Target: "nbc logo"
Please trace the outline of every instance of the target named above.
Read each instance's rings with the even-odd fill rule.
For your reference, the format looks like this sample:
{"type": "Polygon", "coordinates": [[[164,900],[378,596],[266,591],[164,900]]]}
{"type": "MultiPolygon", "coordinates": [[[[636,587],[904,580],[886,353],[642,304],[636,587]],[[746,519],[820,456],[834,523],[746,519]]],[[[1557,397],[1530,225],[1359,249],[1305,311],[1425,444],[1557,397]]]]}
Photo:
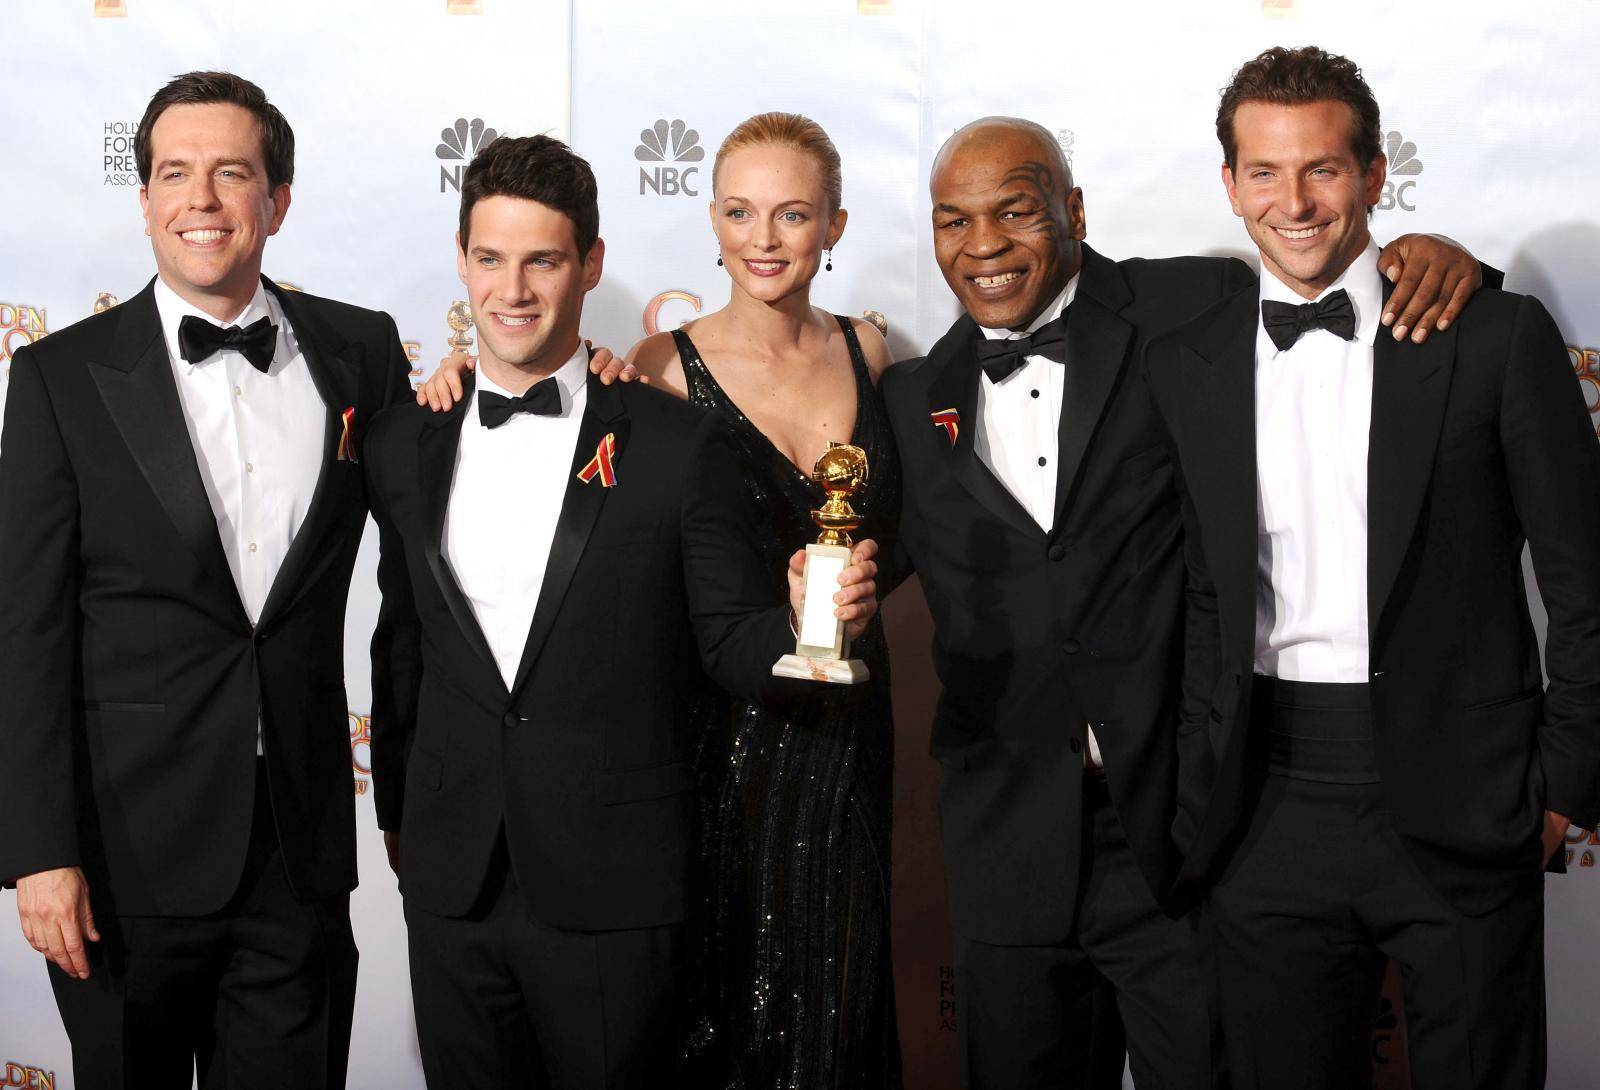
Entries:
{"type": "Polygon", "coordinates": [[[1377,206],[1377,210],[1390,210],[1397,207],[1403,211],[1415,211],[1414,198],[1409,196],[1416,184],[1414,178],[1423,172],[1423,163],[1417,157],[1417,146],[1404,138],[1398,130],[1386,134],[1384,148],[1388,163],[1387,177],[1377,206]]]}
{"type": "MultiPolygon", "coordinates": [[[[687,127],[682,119],[658,119],[653,126],[642,131],[633,157],[642,164],[695,163],[702,162],[706,154],[700,145],[698,131],[687,127]]],[[[660,196],[698,196],[698,191],[689,187],[691,178],[698,173],[698,168],[660,165],[649,169],[641,166],[639,173],[639,194],[645,195],[647,187],[660,196]]]]}
{"type": "Polygon", "coordinates": [[[439,193],[446,193],[447,186],[459,192],[462,176],[465,166],[482,146],[494,140],[498,134],[494,129],[486,127],[482,118],[458,118],[452,126],[441,130],[441,142],[436,146],[435,155],[441,161],[439,185],[439,193]],[[445,164],[456,163],[453,167],[445,164]]]}

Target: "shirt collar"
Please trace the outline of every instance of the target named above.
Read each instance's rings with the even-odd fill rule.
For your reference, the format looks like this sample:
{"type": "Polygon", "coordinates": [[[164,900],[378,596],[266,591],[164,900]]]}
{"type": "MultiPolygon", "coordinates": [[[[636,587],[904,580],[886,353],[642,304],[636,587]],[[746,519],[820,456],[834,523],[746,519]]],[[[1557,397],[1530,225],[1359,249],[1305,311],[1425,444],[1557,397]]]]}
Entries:
{"type": "Polygon", "coordinates": [[[1019,331],[1007,328],[994,329],[979,326],[985,339],[1013,339],[1019,336],[1031,334],[1049,322],[1059,317],[1074,298],[1081,273],[1081,266],[1079,272],[1074,274],[1067,284],[1054,300],[1026,329],[1019,331]]]}
{"type": "MultiPolygon", "coordinates": [[[[588,367],[590,357],[588,349],[581,338],[574,352],[549,378],[554,378],[561,396],[561,416],[568,416],[581,396],[586,394],[588,367]]],[[[520,395],[513,394],[492,380],[484,369],[480,368],[476,380],[476,390],[496,393],[501,396],[513,399],[520,395]]]]}
{"type": "Polygon", "coordinates": [[[274,363],[291,359],[295,354],[292,335],[276,298],[266,291],[264,284],[258,281],[255,292],[245,307],[236,317],[221,323],[183,298],[158,276],[155,281],[154,294],[166,346],[172,363],[187,375],[198,365],[182,359],[179,348],[178,330],[183,318],[192,315],[213,325],[246,327],[266,316],[277,327],[278,337],[275,349],[274,363]]]}
{"type": "MultiPolygon", "coordinates": [[[[1379,250],[1374,240],[1369,239],[1367,246],[1346,268],[1335,281],[1328,285],[1313,301],[1318,301],[1340,288],[1347,292],[1354,310],[1356,321],[1354,342],[1370,348],[1375,344],[1383,300],[1382,279],[1378,269],[1379,250]]],[[[1260,278],[1260,299],[1277,301],[1298,305],[1306,303],[1306,299],[1287,286],[1263,263],[1260,278]]],[[[1265,334],[1258,315],[1258,331],[1263,338],[1265,334]]],[[[1277,354],[1276,346],[1272,344],[1273,352],[1277,354]]]]}

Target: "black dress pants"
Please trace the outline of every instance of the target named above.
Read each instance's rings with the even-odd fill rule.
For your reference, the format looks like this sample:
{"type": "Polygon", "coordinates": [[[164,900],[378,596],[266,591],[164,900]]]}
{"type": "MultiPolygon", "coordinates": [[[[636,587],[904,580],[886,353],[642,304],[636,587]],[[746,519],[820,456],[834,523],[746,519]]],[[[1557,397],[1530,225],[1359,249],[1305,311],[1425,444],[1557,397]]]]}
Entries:
{"type": "Polygon", "coordinates": [[[203,917],[121,917],[95,907],[101,942],[88,944],[92,976],[81,981],[50,965],[51,984],[72,1048],[74,1085],[84,1090],[187,1090],[196,1078],[202,1090],[275,1090],[287,1086],[334,1090],[344,1086],[356,982],[357,953],[351,932],[347,896],[303,904],[290,890],[274,831],[263,770],[259,759],[251,842],[237,893],[223,909],[203,917]]]}
{"type": "MultiPolygon", "coordinates": [[[[1328,782],[1304,777],[1307,762],[1348,779],[1361,762],[1350,757],[1362,748],[1330,717],[1282,705],[1262,718],[1297,734],[1287,745],[1275,738],[1274,751],[1291,759],[1257,775],[1257,798],[1247,832],[1210,894],[1207,908],[1234,1090],[1369,1090],[1373,1080],[1372,1037],[1387,960],[1396,961],[1403,991],[1412,1090],[1526,1090],[1544,1085],[1545,1031],[1542,874],[1531,858],[1527,885],[1494,911],[1474,918],[1460,914],[1434,892],[1387,823],[1380,784],[1328,782]]],[[[1263,721],[1252,726],[1265,733],[1274,724],[1263,721]]],[[[1293,699],[1303,699],[1309,687],[1299,686],[1293,699]]]]}
{"type": "Polygon", "coordinates": [[[1192,916],[1176,921],[1162,912],[1136,863],[1101,777],[1089,777],[1085,782],[1083,867],[1074,933],[1063,943],[1045,946],[998,946],[956,936],[955,949],[958,1048],[964,1090],[1096,1090],[1121,1086],[1122,1050],[1106,1048],[1117,1043],[1115,1020],[1120,1014],[1130,1071],[1138,1090],[1205,1090],[1218,1084],[1220,1052],[1192,916]],[[1108,997],[1115,1003],[1115,1013],[1105,1010],[1108,997]]]}
{"type": "Polygon", "coordinates": [[[592,932],[561,930],[544,925],[528,914],[502,847],[474,910],[462,918],[437,916],[407,903],[406,914],[414,1006],[425,1079],[432,1090],[664,1090],[675,1085],[682,1025],[679,1008],[684,943],[681,924],[630,930],[592,932]]]}

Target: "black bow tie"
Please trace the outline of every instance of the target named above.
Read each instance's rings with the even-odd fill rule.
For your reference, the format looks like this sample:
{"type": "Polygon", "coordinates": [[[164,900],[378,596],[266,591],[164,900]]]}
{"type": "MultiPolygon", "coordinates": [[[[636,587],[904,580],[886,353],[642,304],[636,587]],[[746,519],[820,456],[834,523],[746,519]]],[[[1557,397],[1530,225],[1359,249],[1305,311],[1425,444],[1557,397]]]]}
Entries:
{"type": "Polygon", "coordinates": [[[181,357],[192,364],[198,364],[226,348],[240,352],[260,373],[267,374],[275,353],[277,330],[268,317],[264,317],[244,328],[230,326],[225,329],[194,315],[186,315],[181,319],[178,333],[179,349],[181,357]]]}
{"type": "Polygon", "coordinates": [[[1346,291],[1340,288],[1314,303],[1297,304],[1266,300],[1261,301],[1262,322],[1266,331],[1280,352],[1289,349],[1304,332],[1315,329],[1325,329],[1347,341],[1354,339],[1356,322],[1353,306],[1346,291]]]}
{"type": "Polygon", "coordinates": [[[1067,354],[1066,335],[1067,309],[1061,315],[1045,324],[1032,333],[1008,339],[982,339],[977,346],[980,364],[992,383],[999,383],[1023,365],[1029,356],[1040,355],[1058,363],[1065,363],[1067,354]]]}
{"type": "Polygon", "coordinates": [[[561,395],[556,381],[553,376],[540,381],[532,386],[520,397],[512,398],[490,391],[479,391],[478,396],[478,410],[480,422],[486,428],[495,428],[506,422],[515,414],[520,412],[541,416],[559,415],[561,411],[561,395]]]}

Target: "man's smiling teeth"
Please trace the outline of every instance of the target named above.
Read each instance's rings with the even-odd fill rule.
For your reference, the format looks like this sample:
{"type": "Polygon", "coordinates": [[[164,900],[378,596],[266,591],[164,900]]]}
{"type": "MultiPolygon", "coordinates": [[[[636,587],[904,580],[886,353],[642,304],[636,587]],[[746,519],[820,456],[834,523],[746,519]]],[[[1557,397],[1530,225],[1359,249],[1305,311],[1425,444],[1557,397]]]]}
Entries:
{"type": "Polygon", "coordinates": [[[187,242],[200,243],[206,243],[220,240],[224,234],[223,230],[215,229],[183,231],[180,236],[187,242]]]}
{"type": "Polygon", "coordinates": [[[1285,238],[1290,239],[1304,239],[1312,237],[1321,232],[1327,225],[1318,225],[1312,227],[1297,229],[1274,227],[1275,231],[1285,238]]]}
{"type": "Polygon", "coordinates": [[[995,287],[1010,283],[1022,275],[1021,271],[1012,271],[992,276],[976,276],[972,278],[975,284],[981,287],[995,287]]]}
{"type": "Polygon", "coordinates": [[[497,315],[500,322],[507,325],[518,326],[526,325],[534,320],[533,316],[528,316],[520,317],[505,315],[497,315]]]}

